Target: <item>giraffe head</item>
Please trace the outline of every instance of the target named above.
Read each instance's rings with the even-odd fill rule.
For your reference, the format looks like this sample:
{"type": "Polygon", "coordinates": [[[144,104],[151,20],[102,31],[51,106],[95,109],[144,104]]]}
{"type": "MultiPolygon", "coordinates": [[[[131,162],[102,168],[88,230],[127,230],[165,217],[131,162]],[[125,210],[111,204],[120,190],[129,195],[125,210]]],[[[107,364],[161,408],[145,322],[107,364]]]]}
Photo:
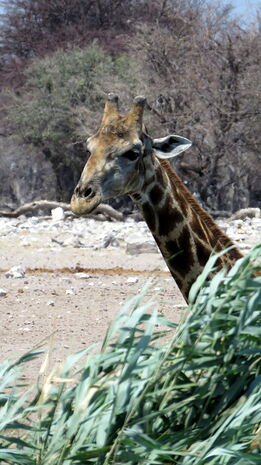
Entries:
{"type": "Polygon", "coordinates": [[[86,214],[92,211],[103,201],[125,194],[133,195],[139,193],[146,182],[146,178],[152,175],[154,157],[166,159],[177,155],[190,147],[192,142],[178,135],[172,135],[159,139],[153,139],[148,136],[142,122],[143,112],[146,101],[144,97],[136,97],[130,111],[125,115],[120,114],[118,108],[118,97],[109,93],[100,126],[97,132],[86,141],[90,156],[84,168],[71,200],[72,211],[78,215],[86,214]]]}

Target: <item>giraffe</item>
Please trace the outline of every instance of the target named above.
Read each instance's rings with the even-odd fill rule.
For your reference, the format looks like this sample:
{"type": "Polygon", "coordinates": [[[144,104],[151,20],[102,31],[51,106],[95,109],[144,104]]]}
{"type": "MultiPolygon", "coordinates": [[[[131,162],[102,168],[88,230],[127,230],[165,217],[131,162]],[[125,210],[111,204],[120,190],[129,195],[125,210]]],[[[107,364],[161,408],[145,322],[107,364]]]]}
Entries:
{"type": "Polygon", "coordinates": [[[233,246],[217,260],[217,269],[224,267],[231,267],[234,262],[242,256],[231,241],[219,228],[214,221],[195,199],[169,164],[168,159],[177,155],[190,148],[191,142],[187,139],[178,135],[171,135],[158,139],[152,139],[148,134],[142,122],[146,99],[142,97],[135,97],[131,110],[125,115],[119,114],[118,99],[117,95],[109,94],[105,106],[100,126],[97,132],[86,140],[90,156],[84,168],[71,200],[71,209],[77,215],[81,215],[91,212],[103,201],[125,194],[129,194],[142,213],[172,275],[186,300],[187,300],[191,286],[202,271],[211,254],[233,246]]]}

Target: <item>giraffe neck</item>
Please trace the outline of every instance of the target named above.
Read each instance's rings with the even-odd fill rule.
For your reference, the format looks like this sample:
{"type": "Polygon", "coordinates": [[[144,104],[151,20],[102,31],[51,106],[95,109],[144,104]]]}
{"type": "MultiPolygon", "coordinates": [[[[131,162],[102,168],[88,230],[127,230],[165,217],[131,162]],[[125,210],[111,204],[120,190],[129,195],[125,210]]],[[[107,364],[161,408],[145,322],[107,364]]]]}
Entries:
{"type": "MultiPolygon", "coordinates": [[[[153,171],[149,174],[141,192],[132,196],[142,213],[155,239],[171,273],[186,300],[192,285],[201,272],[212,253],[220,251],[234,244],[219,228],[208,214],[204,211],[166,161],[155,159],[153,161],[155,165],[153,171]]],[[[217,265],[220,268],[226,265],[230,267],[236,260],[242,256],[238,250],[234,248],[219,258],[217,265]]]]}

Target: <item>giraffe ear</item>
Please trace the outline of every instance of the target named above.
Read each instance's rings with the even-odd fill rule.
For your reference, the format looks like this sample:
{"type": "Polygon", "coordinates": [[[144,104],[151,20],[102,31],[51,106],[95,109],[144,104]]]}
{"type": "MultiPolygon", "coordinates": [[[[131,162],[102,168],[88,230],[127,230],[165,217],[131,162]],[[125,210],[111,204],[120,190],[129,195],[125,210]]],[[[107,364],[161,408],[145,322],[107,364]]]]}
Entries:
{"type": "Polygon", "coordinates": [[[192,143],[191,141],[183,137],[176,135],[170,135],[165,137],[153,140],[153,148],[155,153],[158,158],[163,159],[168,159],[176,156],[183,152],[191,147],[192,143]]]}

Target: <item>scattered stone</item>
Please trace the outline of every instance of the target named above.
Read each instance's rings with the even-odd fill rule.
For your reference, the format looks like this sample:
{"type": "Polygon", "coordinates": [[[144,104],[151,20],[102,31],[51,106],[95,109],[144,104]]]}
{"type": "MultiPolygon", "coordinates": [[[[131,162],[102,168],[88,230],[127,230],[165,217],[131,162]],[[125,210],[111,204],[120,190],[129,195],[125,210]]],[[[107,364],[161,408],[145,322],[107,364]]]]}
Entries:
{"type": "MultiPolygon", "coordinates": [[[[128,218],[126,222],[100,222],[93,219],[75,217],[69,221],[65,220],[64,210],[60,208],[52,210],[52,221],[46,217],[29,217],[22,216],[18,219],[4,218],[0,218],[0,234],[4,239],[9,236],[11,240],[26,248],[30,247],[37,248],[43,247],[43,248],[55,246],[75,248],[87,248],[93,250],[98,250],[108,247],[119,247],[123,249],[130,255],[138,255],[142,253],[158,253],[158,248],[151,234],[144,221],[136,222],[132,218],[128,218]]],[[[236,215],[231,220],[219,219],[217,221],[222,230],[224,230],[232,240],[237,241],[240,248],[245,249],[245,244],[253,246],[260,238],[261,224],[260,209],[252,209],[251,213],[253,217],[248,216],[236,215]]]]}
{"type": "Polygon", "coordinates": [[[240,245],[241,251],[244,255],[245,254],[252,248],[252,244],[243,244],[241,243],[240,245]]]}
{"type": "Polygon", "coordinates": [[[252,220],[252,224],[256,230],[257,229],[259,232],[261,229],[261,219],[257,218],[253,218],[252,220]]]}
{"type": "Polygon", "coordinates": [[[87,279],[91,278],[91,275],[83,272],[77,272],[76,274],[75,272],[75,276],[80,279],[87,279]]]}
{"type": "Polygon", "coordinates": [[[7,295],[7,291],[1,288],[0,289],[0,297],[3,297],[7,295]]]}
{"type": "Polygon", "coordinates": [[[72,280],[70,278],[66,277],[62,277],[61,276],[60,281],[65,283],[70,284],[72,283],[72,280]]]}
{"type": "Polygon", "coordinates": [[[20,266],[15,266],[10,269],[10,270],[5,273],[5,276],[8,278],[16,278],[14,279],[20,278],[24,278],[25,276],[25,270],[20,266]]]}
{"type": "Polygon", "coordinates": [[[27,238],[23,238],[25,239],[21,240],[20,244],[24,247],[28,247],[32,244],[30,242],[27,238]]]}
{"type": "Polygon", "coordinates": [[[158,249],[156,244],[153,239],[150,241],[146,240],[145,241],[143,237],[135,236],[137,235],[133,235],[129,237],[128,237],[126,241],[126,253],[130,255],[137,255],[143,253],[158,253],[158,249]]]}
{"type": "Polygon", "coordinates": [[[138,282],[140,280],[136,277],[129,277],[126,282],[129,284],[134,284],[138,282]]]}
{"type": "Polygon", "coordinates": [[[74,295],[74,291],[72,289],[68,289],[65,291],[66,295],[74,295]]]}
{"type": "Polygon", "coordinates": [[[105,236],[103,244],[103,247],[106,248],[109,246],[115,247],[119,247],[120,245],[119,240],[112,234],[108,234],[110,235],[105,236]]]}
{"type": "Polygon", "coordinates": [[[72,236],[65,239],[61,245],[68,247],[79,248],[84,247],[84,244],[80,241],[81,240],[77,237],[72,236]]]}
{"type": "Polygon", "coordinates": [[[55,238],[51,238],[51,242],[54,243],[59,244],[57,245],[63,246],[63,242],[55,238]]]}
{"type": "Polygon", "coordinates": [[[225,220],[217,220],[217,223],[220,228],[226,233],[226,232],[229,227],[228,221],[227,223],[225,220]]]}
{"type": "Polygon", "coordinates": [[[32,217],[31,219],[31,223],[34,224],[38,224],[40,218],[38,217],[32,217]]]}
{"type": "Polygon", "coordinates": [[[52,301],[49,301],[45,304],[48,306],[54,306],[55,304],[55,302],[51,300],[52,301]]]}
{"type": "Polygon", "coordinates": [[[60,207],[58,207],[56,208],[51,210],[51,213],[53,221],[59,221],[64,220],[65,216],[64,214],[64,210],[60,207]]]}

